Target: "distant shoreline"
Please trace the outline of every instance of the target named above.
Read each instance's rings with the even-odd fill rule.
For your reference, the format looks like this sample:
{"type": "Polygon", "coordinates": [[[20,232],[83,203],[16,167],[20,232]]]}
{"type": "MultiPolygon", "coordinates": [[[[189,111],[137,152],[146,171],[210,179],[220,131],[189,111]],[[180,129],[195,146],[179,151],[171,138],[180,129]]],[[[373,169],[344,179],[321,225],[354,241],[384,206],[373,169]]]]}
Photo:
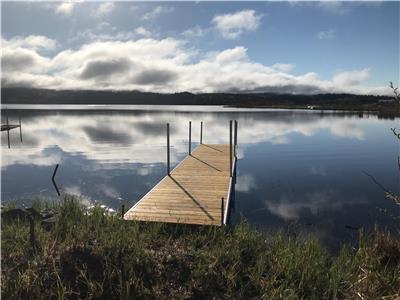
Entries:
{"type": "Polygon", "coordinates": [[[375,113],[381,116],[394,117],[400,117],[400,105],[394,101],[393,97],[385,96],[342,94],[318,94],[314,95],[259,93],[236,94],[230,93],[221,93],[195,94],[187,92],[171,94],[131,91],[104,91],[82,90],[56,90],[21,88],[1,88],[2,105],[20,104],[31,105],[52,105],[56,104],[61,105],[132,105],[158,105],[162,106],[171,105],[204,106],[222,106],[230,108],[298,109],[346,111],[375,113]]]}

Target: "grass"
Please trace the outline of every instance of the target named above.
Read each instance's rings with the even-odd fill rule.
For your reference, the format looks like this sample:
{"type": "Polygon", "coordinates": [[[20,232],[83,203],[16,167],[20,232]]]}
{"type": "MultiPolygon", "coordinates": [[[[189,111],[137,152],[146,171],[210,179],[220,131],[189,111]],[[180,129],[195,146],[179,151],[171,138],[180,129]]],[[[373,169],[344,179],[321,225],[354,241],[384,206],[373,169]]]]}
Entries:
{"type": "Polygon", "coordinates": [[[2,295],[5,299],[40,299],[44,298],[65,299],[99,298],[106,299],[262,299],[355,299],[396,298],[400,292],[400,242],[398,238],[378,232],[361,236],[358,250],[344,245],[338,256],[331,256],[314,237],[293,237],[280,232],[264,235],[243,222],[232,228],[205,227],[125,221],[116,216],[107,215],[100,207],[96,207],[88,213],[76,198],[67,196],[60,204],[35,204],[39,209],[50,208],[56,212],[57,220],[51,228],[44,228],[39,221],[35,221],[35,241],[33,250],[30,240],[29,222],[22,219],[11,221],[3,220],[1,229],[2,295]]]}

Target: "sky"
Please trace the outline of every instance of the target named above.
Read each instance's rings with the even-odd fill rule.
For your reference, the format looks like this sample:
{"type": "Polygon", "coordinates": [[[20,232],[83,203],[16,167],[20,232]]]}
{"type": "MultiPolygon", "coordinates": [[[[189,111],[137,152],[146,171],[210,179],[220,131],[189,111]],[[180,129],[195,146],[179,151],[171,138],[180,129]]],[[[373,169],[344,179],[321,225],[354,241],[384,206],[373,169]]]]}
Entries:
{"type": "Polygon", "coordinates": [[[61,1],[57,2],[1,2],[2,87],[29,87],[59,89],[134,90],[169,93],[182,92],[270,92],[304,94],[327,93],[390,94],[389,81],[399,82],[399,2],[228,2],[108,2],[61,1]]]}

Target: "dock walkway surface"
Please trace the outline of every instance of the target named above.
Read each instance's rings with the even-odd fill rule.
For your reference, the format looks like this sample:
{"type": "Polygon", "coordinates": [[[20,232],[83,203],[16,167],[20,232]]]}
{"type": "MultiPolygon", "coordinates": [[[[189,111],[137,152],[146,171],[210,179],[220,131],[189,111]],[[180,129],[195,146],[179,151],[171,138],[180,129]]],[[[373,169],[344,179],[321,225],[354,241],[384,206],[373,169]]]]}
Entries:
{"type": "Polygon", "coordinates": [[[151,190],[128,211],[127,211],[123,219],[133,220],[208,225],[215,225],[219,226],[226,223],[233,177],[231,177],[231,157],[229,151],[232,151],[232,170],[234,169],[236,160],[233,147],[231,148],[229,144],[200,144],[197,148],[180,163],[151,190]]]}

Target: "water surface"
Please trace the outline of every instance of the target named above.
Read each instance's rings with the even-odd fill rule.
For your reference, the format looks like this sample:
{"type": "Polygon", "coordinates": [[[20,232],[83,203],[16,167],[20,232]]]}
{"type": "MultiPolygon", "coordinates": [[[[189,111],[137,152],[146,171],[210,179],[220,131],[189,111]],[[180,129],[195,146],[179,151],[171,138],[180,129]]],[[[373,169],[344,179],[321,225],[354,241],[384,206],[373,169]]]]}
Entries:
{"type": "Polygon", "coordinates": [[[123,203],[129,208],[166,175],[166,122],[171,124],[171,159],[173,167],[186,156],[188,148],[188,121],[192,121],[194,149],[199,140],[200,121],[204,121],[204,134],[203,139],[205,143],[229,143],[229,120],[236,119],[239,123],[238,135],[239,153],[235,198],[230,221],[235,224],[242,217],[263,230],[282,228],[291,228],[315,234],[328,246],[334,248],[341,242],[354,240],[357,228],[363,226],[370,230],[376,223],[394,232],[400,223],[390,216],[400,216],[399,208],[384,196],[383,192],[364,172],[371,174],[388,189],[399,192],[399,179],[396,167],[398,145],[389,128],[398,126],[398,120],[380,120],[375,115],[300,110],[244,109],[191,106],[158,107],[150,106],[70,106],[7,106],[10,123],[17,123],[19,115],[22,119],[22,144],[18,128],[10,131],[11,148],[7,149],[7,133],[2,131],[1,176],[1,198],[3,202],[14,201],[28,206],[34,198],[59,199],[50,179],[56,164],[60,165],[56,177],[61,192],[80,195],[87,204],[98,202],[118,210],[123,203]]]}

